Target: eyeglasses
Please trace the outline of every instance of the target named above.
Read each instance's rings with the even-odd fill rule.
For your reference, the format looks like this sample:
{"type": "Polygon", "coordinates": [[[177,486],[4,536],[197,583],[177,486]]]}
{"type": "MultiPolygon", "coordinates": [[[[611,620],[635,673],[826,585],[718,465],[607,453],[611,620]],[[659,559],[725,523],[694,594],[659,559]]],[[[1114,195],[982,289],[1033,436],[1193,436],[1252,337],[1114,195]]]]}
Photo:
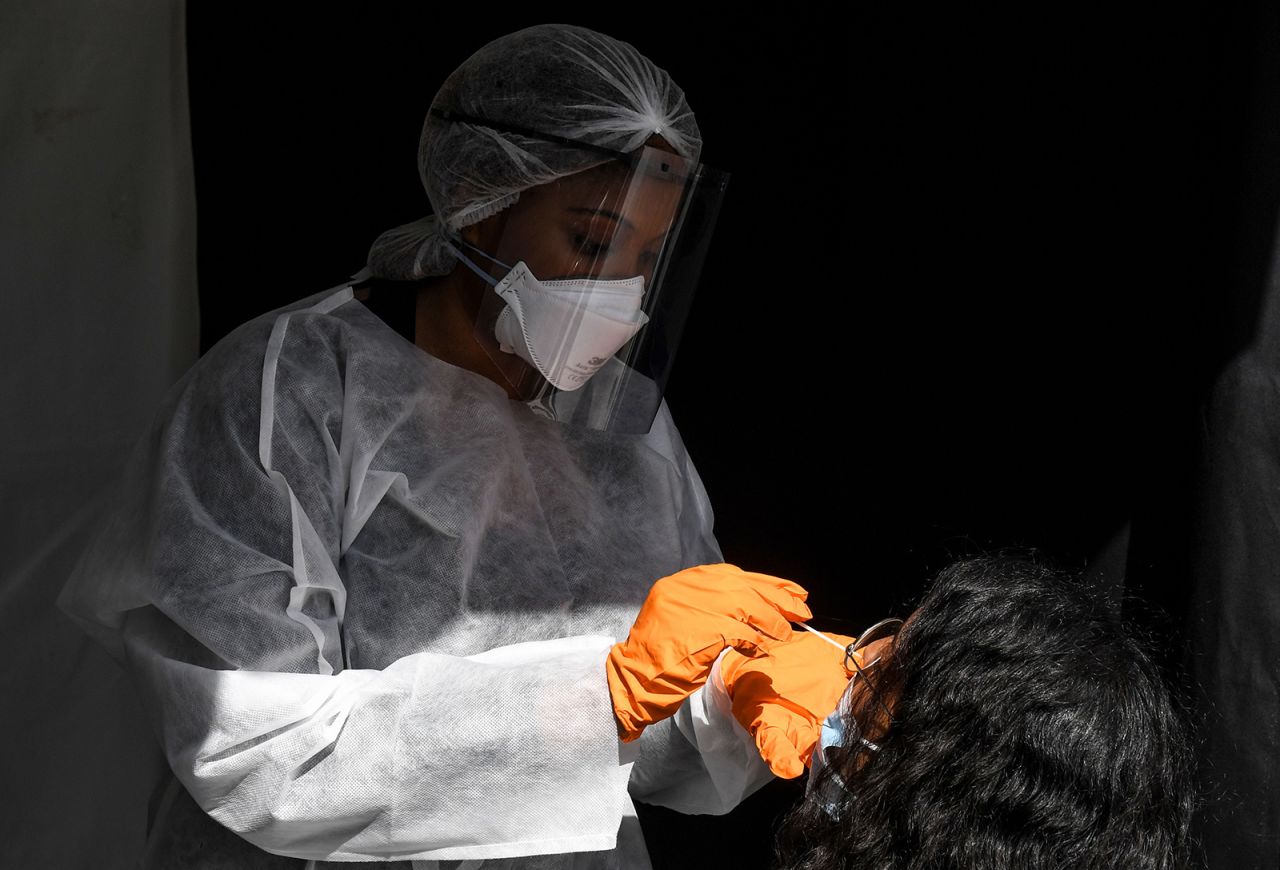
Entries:
{"type": "Polygon", "coordinates": [[[903,620],[896,618],[889,618],[881,621],[868,628],[845,648],[845,657],[844,662],[846,670],[851,673],[868,669],[874,666],[881,660],[880,656],[865,664],[859,665],[855,654],[875,642],[886,638],[895,637],[903,624],[903,620]]]}
{"type": "MultiPolygon", "coordinates": [[[[862,663],[857,653],[876,642],[896,637],[904,622],[897,618],[889,618],[876,623],[858,635],[854,641],[843,648],[826,634],[805,623],[796,624],[843,651],[844,657],[843,661],[845,672],[851,676],[834,715],[844,716],[848,711],[853,689],[859,677],[867,684],[874,700],[884,713],[889,724],[893,724],[892,712],[881,697],[875,682],[867,675],[884,657],[879,655],[869,662],[862,663]]],[[[858,738],[865,746],[878,751],[878,746],[858,734],[858,738]]],[[[858,724],[852,721],[856,729],[858,724]]]]}
{"type": "MultiPolygon", "coordinates": [[[[868,628],[845,648],[844,665],[846,672],[852,674],[849,691],[852,691],[852,682],[860,677],[866,683],[873,699],[885,714],[888,721],[892,723],[892,712],[882,698],[875,681],[868,676],[868,672],[872,670],[879,664],[884,656],[878,655],[871,662],[859,663],[859,657],[855,654],[875,642],[889,638],[895,638],[903,623],[901,619],[891,618],[880,621],[868,628]]],[[[862,735],[855,719],[852,724],[859,730],[855,735],[862,744],[873,751],[878,751],[880,747],[862,735]]]]}

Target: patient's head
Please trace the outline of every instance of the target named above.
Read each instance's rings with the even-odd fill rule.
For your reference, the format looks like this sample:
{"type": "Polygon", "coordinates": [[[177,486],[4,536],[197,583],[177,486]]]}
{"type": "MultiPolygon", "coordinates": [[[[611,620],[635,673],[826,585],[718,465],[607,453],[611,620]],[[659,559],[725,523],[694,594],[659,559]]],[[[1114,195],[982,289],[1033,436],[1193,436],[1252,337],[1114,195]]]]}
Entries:
{"type": "Polygon", "coordinates": [[[1187,833],[1193,802],[1189,739],[1184,717],[1146,649],[1121,622],[1114,606],[1075,578],[1031,560],[987,557],[959,562],[944,570],[874,673],[874,688],[893,714],[890,723],[878,722],[867,704],[856,705],[846,734],[873,734],[879,751],[852,745],[818,776],[838,776],[845,786],[818,791],[841,796],[834,808],[809,799],[785,818],[778,837],[781,866],[791,868],[1174,868],[1186,865],[1187,833]]]}

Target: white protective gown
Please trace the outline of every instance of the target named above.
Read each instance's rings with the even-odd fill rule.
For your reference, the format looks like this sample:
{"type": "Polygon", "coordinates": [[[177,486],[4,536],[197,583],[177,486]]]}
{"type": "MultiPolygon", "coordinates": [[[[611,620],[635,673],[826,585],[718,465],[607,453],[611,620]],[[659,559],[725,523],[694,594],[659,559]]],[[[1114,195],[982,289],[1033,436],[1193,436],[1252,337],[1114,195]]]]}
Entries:
{"type": "Polygon", "coordinates": [[[218,343],[173,387],[126,467],[113,508],[67,584],[59,603],[121,658],[138,687],[175,777],[156,790],[146,867],[317,868],[329,862],[388,861],[401,868],[642,868],[650,866],[630,797],[690,813],[725,813],[771,777],[716,681],[628,747],[618,743],[603,664],[611,644],[625,637],[653,581],[687,566],[722,561],[707,496],[664,403],[648,435],[612,435],[541,419],[484,377],[438,360],[405,339],[356,299],[348,283],[249,321],[218,343]]]}

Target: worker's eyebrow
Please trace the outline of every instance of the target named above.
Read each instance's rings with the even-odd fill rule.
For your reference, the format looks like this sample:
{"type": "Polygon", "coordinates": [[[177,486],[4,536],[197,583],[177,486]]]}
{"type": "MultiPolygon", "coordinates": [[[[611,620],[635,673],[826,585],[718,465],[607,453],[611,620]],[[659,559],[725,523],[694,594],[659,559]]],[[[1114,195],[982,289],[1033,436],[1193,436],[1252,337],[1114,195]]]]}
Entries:
{"type": "Polygon", "coordinates": [[[620,215],[607,209],[598,209],[582,207],[568,207],[566,211],[577,214],[599,215],[620,223],[630,232],[634,231],[633,225],[620,215]]]}

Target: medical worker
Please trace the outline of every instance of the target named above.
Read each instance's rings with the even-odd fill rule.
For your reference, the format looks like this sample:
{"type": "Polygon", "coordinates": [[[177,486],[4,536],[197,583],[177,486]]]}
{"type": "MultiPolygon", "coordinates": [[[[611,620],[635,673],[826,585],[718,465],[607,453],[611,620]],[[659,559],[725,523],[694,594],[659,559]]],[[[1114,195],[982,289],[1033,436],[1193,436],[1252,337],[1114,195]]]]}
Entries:
{"type": "Polygon", "coordinates": [[[576,26],[535,26],[490,42],[463,63],[436,93],[420,137],[419,167],[432,215],[382,234],[352,280],[246,322],[221,340],[173,386],[124,470],[116,502],[65,588],[59,603],[116,655],[134,679],[173,773],[152,797],[145,867],[297,868],[376,860],[397,867],[604,868],[649,866],[631,796],[689,813],[724,813],[774,775],[750,734],[733,718],[716,664],[728,648],[759,657],[761,643],[791,638],[789,621],[809,618],[801,586],[723,564],[707,495],[661,395],[726,179],[699,161],[702,143],[692,110],[671,78],[627,44],[576,26]]]}

